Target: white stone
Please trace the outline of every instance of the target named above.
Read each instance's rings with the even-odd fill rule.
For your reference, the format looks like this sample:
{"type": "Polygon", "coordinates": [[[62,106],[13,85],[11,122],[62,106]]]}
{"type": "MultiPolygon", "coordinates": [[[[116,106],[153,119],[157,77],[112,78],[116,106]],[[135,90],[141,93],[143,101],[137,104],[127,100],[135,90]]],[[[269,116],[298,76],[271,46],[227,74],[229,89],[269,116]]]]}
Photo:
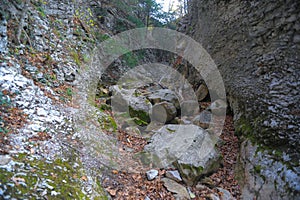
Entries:
{"type": "Polygon", "coordinates": [[[11,157],[7,155],[0,155],[0,165],[4,165],[8,164],[11,160],[11,157]]]}
{"type": "Polygon", "coordinates": [[[48,112],[43,108],[37,108],[37,115],[42,116],[47,116],[48,114],[48,112]]]}
{"type": "Polygon", "coordinates": [[[158,175],[158,171],[154,169],[147,171],[146,174],[148,180],[150,181],[155,179],[158,175]]]}
{"type": "Polygon", "coordinates": [[[29,102],[20,101],[16,101],[16,105],[19,107],[28,107],[29,106],[29,102]]]}
{"type": "Polygon", "coordinates": [[[2,81],[3,80],[10,82],[13,82],[14,80],[14,76],[10,74],[7,74],[9,75],[4,75],[6,76],[2,77],[2,81]]]}
{"type": "Polygon", "coordinates": [[[42,131],[42,129],[43,127],[37,124],[31,124],[27,127],[34,131],[39,132],[37,131],[42,131]]]}

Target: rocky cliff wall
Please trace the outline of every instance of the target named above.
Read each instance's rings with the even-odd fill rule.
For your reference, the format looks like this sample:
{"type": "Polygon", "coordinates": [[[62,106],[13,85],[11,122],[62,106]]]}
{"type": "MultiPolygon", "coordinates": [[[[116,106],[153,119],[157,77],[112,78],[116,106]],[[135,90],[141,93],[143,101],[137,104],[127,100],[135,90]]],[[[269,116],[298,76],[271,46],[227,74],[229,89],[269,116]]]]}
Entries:
{"type": "Polygon", "coordinates": [[[229,102],[234,112],[236,132],[241,136],[242,148],[238,175],[239,175],[243,189],[244,199],[251,199],[255,197],[259,199],[291,199],[299,197],[300,187],[299,171],[300,117],[300,108],[299,104],[300,94],[299,90],[300,82],[300,2],[295,0],[282,1],[251,1],[233,0],[229,1],[213,0],[191,0],[189,4],[189,20],[182,27],[208,51],[218,66],[225,83],[229,102]]]}

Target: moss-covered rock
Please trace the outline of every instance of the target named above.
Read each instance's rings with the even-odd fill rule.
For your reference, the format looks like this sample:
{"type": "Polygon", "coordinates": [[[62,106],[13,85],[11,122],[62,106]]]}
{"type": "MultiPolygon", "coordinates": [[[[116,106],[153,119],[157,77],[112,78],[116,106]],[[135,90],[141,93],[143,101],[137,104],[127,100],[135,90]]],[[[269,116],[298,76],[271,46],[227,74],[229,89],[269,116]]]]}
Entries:
{"type": "Polygon", "coordinates": [[[16,154],[8,164],[0,166],[0,197],[4,199],[10,199],[14,198],[19,199],[39,199],[43,198],[48,199],[90,199],[95,197],[99,199],[105,199],[106,197],[104,191],[101,187],[100,183],[93,185],[92,188],[93,192],[88,194],[84,187],[88,184],[88,176],[79,158],[74,154],[69,158],[58,158],[53,160],[39,159],[35,158],[34,155],[20,154],[16,154]]]}

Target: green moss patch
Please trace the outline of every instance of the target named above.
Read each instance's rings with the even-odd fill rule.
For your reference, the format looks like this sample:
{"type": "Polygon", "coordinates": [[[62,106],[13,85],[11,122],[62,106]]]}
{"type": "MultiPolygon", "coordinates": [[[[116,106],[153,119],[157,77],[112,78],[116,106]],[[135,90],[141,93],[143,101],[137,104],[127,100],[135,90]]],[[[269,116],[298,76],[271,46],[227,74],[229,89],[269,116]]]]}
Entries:
{"type": "MultiPolygon", "coordinates": [[[[36,159],[29,155],[23,154],[18,154],[13,157],[13,161],[10,162],[10,168],[0,168],[0,188],[3,192],[2,197],[10,199],[12,198],[21,199],[40,199],[41,197],[45,199],[89,199],[89,198],[83,188],[87,178],[85,171],[79,159],[75,157],[71,159],[64,159],[58,158],[53,161],[36,159]]],[[[103,191],[100,185],[98,185],[94,189],[99,194],[99,198],[103,199],[105,196],[103,191]]]]}
{"type": "Polygon", "coordinates": [[[130,116],[134,118],[138,118],[139,120],[136,121],[137,124],[142,125],[148,125],[148,122],[149,124],[151,120],[149,114],[147,112],[140,110],[134,110],[130,105],[129,107],[129,112],[130,116]]]}

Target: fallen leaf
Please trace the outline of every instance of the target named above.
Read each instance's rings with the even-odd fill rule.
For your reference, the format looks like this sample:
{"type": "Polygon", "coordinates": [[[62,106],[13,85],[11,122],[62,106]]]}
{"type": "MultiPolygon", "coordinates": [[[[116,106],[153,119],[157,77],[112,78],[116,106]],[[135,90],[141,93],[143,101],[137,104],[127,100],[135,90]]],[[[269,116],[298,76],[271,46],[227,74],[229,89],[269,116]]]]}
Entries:
{"type": "Polygon", "coordinates": [[[25,182],[25,179],[24,178],[16,177],[12,177],[12,180],[18,187],[19,183],[20,182],[25,182]]]}
{"type": "Polygon", "coordinates": [[[106,189],[111,196],[116,196],[117,190],[118,189],[106,189]]]}
{"type": "Polygon", "coordinates": [[[83,176],[82,175],[81,180],[85,181],[89,181],[88,180],[87,176],[83,176]]]}

